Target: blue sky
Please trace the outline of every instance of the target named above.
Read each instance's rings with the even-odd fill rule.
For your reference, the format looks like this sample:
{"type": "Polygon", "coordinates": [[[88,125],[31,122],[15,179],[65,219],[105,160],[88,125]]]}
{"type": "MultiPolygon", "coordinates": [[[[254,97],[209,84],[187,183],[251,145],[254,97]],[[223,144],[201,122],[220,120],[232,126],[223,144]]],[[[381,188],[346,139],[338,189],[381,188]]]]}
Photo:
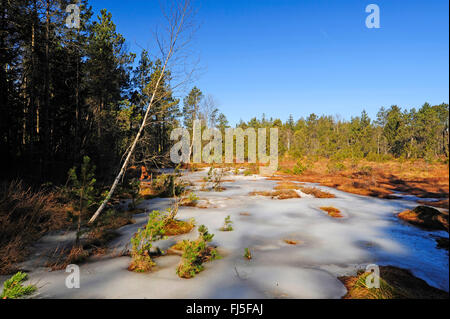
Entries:
{"type": "MultiPolygon", "coordinates": [[[[218,102],[220,110],[226,115],[232,124],[265,113],[267,117],[287,119],[290,113],[297,119],[310,113],[336,115],[348,119],[359,114],[364,108],[373,118],[381,106],[387,107],[396,104],[403,108],[419,107],[426,101],[435,104],[449,101],[449,5],[447,0],[383,0],[328,0],[196,0],[193,5],[198,9],[197,20],[201,25],[192,44],[199,57],[203,70],[195,84],[205,93],[213,95],[218,102]],[[368,29],[365,25],[366,14],[365,7],[373,2],[380,7],[381,29],[368,29]]],[[[137,0],[125,1],[91,0],[95,13],[104,8],[111,12],[119,32],[124,35],[131,51],[139,54],[142,48],[153,48],[152,31],[160,19],[160,10],[157,0],[137,0]]]]}

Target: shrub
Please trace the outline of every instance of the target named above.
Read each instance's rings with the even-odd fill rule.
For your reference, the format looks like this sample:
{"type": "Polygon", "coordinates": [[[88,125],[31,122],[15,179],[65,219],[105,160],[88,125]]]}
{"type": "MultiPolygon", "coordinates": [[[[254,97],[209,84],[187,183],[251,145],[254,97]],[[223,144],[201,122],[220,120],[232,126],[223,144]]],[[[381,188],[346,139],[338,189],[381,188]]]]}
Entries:
{"type": "Polygon", "coordinates": [[[4,282],[4,286],[2,294],[0,295],[0,299],[15,299],[20,298],[24,296],[33,294],[37,289],[35,285],[30,285],[24,286],[22,283],[28,279],[28,275],[22,272],[18,272],[13,276],[9,279],[4,282]]]}

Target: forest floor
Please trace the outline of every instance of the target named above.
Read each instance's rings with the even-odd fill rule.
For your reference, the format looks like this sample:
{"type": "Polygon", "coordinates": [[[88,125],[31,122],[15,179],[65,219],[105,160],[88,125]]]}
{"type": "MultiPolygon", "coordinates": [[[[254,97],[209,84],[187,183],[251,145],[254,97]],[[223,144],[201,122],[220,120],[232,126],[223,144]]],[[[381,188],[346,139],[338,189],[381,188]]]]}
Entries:
{"type": "MultiPolygon", "coordinates": [[[[116,229],[118,236],[108,244],[108,251],[103,255],[91,257],[80,266],[81,276],[81,289],[67,289],[64,283],[68,274],[63,270],[49,272],[41,260],[45,249],[53,251],[60,241],[73,237],[72,233],[47,235],[36,243],[33,257],[23,263],[21,269],[29,270],[30,282],[38,285],[38,294],[33,298],[337,298],[348,297],[349,280],[370,264],[395,267],[407,270],[411,277],[416,277],[423,281],[425,289],[437,288],[448,293],[449,287],[448,250],[438,248],[437,238],[448,238],[448,231],[430,231],[409,224],[398,218],[396,214],[417,206],[417,198],[404,196],[393,199],[355,194],[334,188],[298,180],[282,185],[279,181],[257,175],[244,174],[243,169],[236,174],[230,170],[224,178],[223,192],[203,191],[202,179],[207,175],[207,168],[196,172],[185,172],[182,178],[193,183],[191,188],[200,199],[201,207],[189,206],[180,208],[176,219],[187,221],[194,217],[197,226],[204,224],[214,236],[213,242],[222,258],[205,264],[205,269],[192,279],[180,279],[175,272],[181,256],[168,254],[155,258],[156,266],[151,273],[135,273],[127,270],[131,258],[124,253],[129,249],[130,239],[136,231],[147,223],[148,213],[153,210],[163,210],[171,205],[172,200],[156,198],[142,202],[139,207],[147,212],[132,216],[135,223],[116,229]],[[232,217],[233,231],[221,232],[226,216],[232,217]],[[246,247],[250,250],[252,256],[250,260],[244,257],[246,247]]],[[[181,240],[198,237],[197,227],[188,234],[173,236],[154,243],[164,252],[181,240]]],[[[427,202],[435,198],[422,198],[427,202]]],[[[0,283],[8,277],[1,276],[0,283]]]]}

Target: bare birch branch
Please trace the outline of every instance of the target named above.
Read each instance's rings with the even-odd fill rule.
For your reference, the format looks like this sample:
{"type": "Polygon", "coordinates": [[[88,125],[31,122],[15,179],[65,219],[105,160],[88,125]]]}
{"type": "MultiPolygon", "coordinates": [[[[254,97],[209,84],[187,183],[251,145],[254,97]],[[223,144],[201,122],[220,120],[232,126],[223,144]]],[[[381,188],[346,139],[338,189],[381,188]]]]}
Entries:
{"type": "MultiPolygon", "coordinates": [[[[120,181],[126,170],[137,144],[142,134],[154,102],[156,98],[157,91],[168,67],[170,59],[181,49],[178,45],[178,42],[192,12],[190,8],[190,0],[179,1],[175,0],[173,5],[170,9],[170,15],[165,15],[169,23],[168,45],[167,49],[159,37],[158,36],[157,40],[164,62],[161,72],[156,83],[146,111],[138,132],[129,150],[125,160],[106,197],[95,213],[89,221],[89,224],[93,223],[104,209],[114,193],[120,181]]],[[[181,45],[185,45],[184,41],[181,45]]]]}

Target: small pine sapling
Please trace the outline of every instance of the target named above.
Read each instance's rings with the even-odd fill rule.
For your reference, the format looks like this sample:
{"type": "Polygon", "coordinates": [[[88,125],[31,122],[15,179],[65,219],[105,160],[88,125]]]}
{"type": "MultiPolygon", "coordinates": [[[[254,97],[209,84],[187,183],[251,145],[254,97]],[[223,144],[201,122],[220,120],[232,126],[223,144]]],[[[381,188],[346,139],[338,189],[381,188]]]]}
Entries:
{"type": "Polygon", "coordinates": [[[219,230],[223,231],[232,231],[233,229],[232,224],[234,223],[231,221],[231,217],[230,215],[226,217],[224,222],[224,226],[219,230]]]}
{"type": "Polygon", "coordinates": [[[9,279],[4,282],[4,286],[2,294],[0,295],[0,299],[17,299],[29,295],[33,294],[38,288],[34,285],[28,285],[24,286],[23,283],[28,279],[28,275],[22,272],[18,272],[13,276],[9,279]]]}
{"type": "Polygon", "coordinates": [[[140,272],[145,272],[150,271],[155,264],[150,256],[150,251],[153,245],[153,242],[164,238],[164,228],[167,222],[166,215],[159,211],[154,211],[149,214],[149,219],[147,224],[144,228],[140,228],[136,234],[131,239],[132,250],[131,253],[132,261],[128,269],[131,271],[140,272]]]}
{"type": "Polygon", "coordinates": [[[77,200],[79,213],[78,219],[76,239],[76,245],[79,246],[80,242],[81,229],[82,217],[84,213],[84,210],[90,207],[95,204],[95,191],[94,186],[96,182],[94,171],[95,171],[95,166],[90,164],[90,159],[88,156],[84,156],[83,159],[83,163],[82,163],[79,176],[77,175],[77,171],[76,166],[69,170],[69,182],[72,186],[71,191],[72,196],[77,200]]]}
{"type": "Polygon", "coordinates": [[[193,277],[204,269],[203,262],[209,261],[220,258],[217,252],[214,248],[208,246],[208,243],[211,242],[214,235],[209,233],[205,225],[201,225],[198,230],[199,232],[199,237],[196,241],[191,241],[185,240],[181,245],[183,248],[183,252],[182,259],[180,263],[177,268],[177,273],[179,277],[183,278],[188,279],[193,277]]]}

